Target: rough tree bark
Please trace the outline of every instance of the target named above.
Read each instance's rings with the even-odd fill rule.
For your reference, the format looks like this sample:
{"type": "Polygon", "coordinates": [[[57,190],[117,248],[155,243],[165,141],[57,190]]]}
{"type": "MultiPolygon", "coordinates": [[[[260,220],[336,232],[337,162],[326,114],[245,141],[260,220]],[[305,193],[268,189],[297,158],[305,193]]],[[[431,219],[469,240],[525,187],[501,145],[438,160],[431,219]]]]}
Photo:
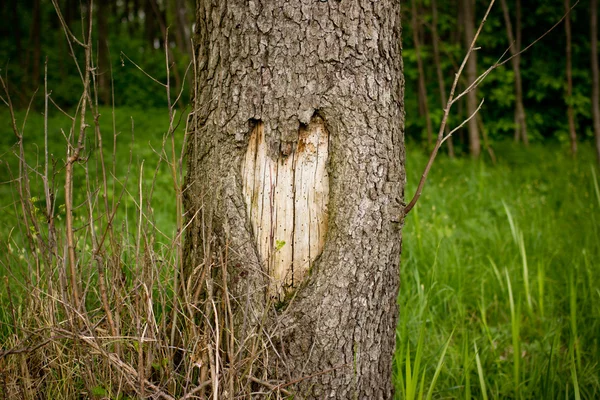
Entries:
{"type": "MultiPolygon", "coordinates": [[[[571,154],[575,156],[577,152],[577,144],[574,109],[572,103],[573,88],[572,77],[572,50],[571,27],[571,15],[569,14],[565,19],[566,47],[566,67],[567,89],[566,97],[567,101],[567,112],[571,150],[571,154]]],[[[569,13],[571,8],[570,4],[570,0],[564,0],[564,6],[565,12],[569,13]]]]}
{"type": "Polygon", "coordinates": [[[197,285],[203,285],[223,268],[207,269],[216,250],[228,247],[227,283],[238,324],[237,338],[247,337],[255,319],[260,319],[263,332],[273,332],[273,350],[263,376],[290,382],[298,398],[387,399],[392,395],[391,370],[398,310],[397,305],[404,183],[404,122],[399,3],[392,0],[314,1],[236,0],[217,2],[198,0],[195,48],[197,84],[188,145],[188,172],[184,197],[188,222],[185,250],[185,278],[198,277],[197,285]]]}
{"type": "Polygon", "coordinates": [[[591,58],[592,80],[592,109],[597,158],[600,164],[600,84],[598,58],[598,4],[597,0],[591,0],[590,34],[591,36],[591,58]]]}
{"type": "MultiPolygon", "coordinates": [[[[464,43],[467,48],[470,46],[475,34],[474,13],[474,9],[473,0],[462,0],[462,8],[464,23],[464,43]]],[[[480,136],[476,118],[471,118],[467,124],[469,135],[469,148],[471,156],[475,157],[479,157],[481,150],[480,136]]],[[[476,52],[473,52],[469,57],[466,68],[467,85],[469,85],[477,79],[477,69],[476,52]]],[[[469,116],[474,114],[478,106],[477,95],[476,89],[474,89],[467,94],[467,113],[469,116]]]]}
{"type": "Polygon", "coordinates": [[[529,143],[526,122],[526,116],[523,101],[523,95],[521,74],[520,67],[521,35],[521,4],[520,0],[516,0],[515,5],[516,18],[515,29],[515,34],[513,35],[512,25],[509,11],[506,0],[501,0],[508,40],[509,40],[510,52],[512,57],[511,62],[514,74],[515,96],[515,141],[522,140],[526,147],[529,143]]]}

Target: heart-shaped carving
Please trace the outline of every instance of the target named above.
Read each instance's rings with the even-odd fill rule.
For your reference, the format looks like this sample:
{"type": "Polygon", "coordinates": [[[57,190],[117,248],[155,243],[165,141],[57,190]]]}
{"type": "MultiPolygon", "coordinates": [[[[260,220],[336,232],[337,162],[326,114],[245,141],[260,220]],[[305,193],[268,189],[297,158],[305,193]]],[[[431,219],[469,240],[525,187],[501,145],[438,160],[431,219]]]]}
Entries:
{"type": "Polygon", "coordinates": [[[251,221],[256,244],[263,263],[271,279],[269,294],[280,299],[292,288],[297,287],[305,277],[311,265],[323,250],[327,228],[327,210],[329,187],[327,168],[329,137],[321,117],[314,117],[309,125],[300,127],[297,146],[291,150],[288,144],[275,159],[270,158],[265,137],[265,127],[260,121],[252,131],[242,168],[243,190],[248,215],[251,221]]]}

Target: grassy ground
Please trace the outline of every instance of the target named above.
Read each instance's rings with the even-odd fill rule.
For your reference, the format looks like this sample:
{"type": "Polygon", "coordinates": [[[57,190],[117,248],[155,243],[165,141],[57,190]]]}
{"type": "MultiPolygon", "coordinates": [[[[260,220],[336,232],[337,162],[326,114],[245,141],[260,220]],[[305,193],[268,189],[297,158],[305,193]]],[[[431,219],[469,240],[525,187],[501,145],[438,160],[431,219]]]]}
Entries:
{"type": "MultiPolygon", "coordinates": [[[[397,373],[398,397],[412,398],[414,391],[418,396],[423,370],[425,374],[425,394],[429,388],[445,346],[449,342],[434,390],[436,398],[520,398],[543,399],[566,398],[598,398],[600,394],[600,319],[600,194],[593,156],[584,151],[576,162],[567,157],[565,150],[554,146],[522,149],[507,144],[495,146],[500,161],[494,166],[466,159],[454,160],[441,158],[437,162],[418,206],[407,219],[403,234],[404,238],[401,270],[402,286],[399,298],[401,318],[398,328],[397,373]],[[410,359],[412,364],[410,374],[406,367],[410,359]]],[[[425,160],[424,155],[409,151],[407,165],[409,188],[414,188],[425,160]]]]}
{"type": "MultiPolygon", "coordinates": [[[[464,159],[452,160],[442,156],[436,163],[419,204],[406,219],[401,269],[402,285],[398,300],[401,308],[396,359],[397,398],[513,398],[549,399],[554,398],[596,398],[600,396],[600,269],[600,181],[591,152],[584,148],[576,162],[566,156],[566,149],[555,146],[535,147],[525,150],[506,143],[495,145],[498,165],[464,159]]],[[[109,187],[126,188],[116,224],[133,223],[137,199],[153,187],[152,221],[169,239],[174,233],[176,216],[170,172],[160,160],[163,136],[167,129],[168,114],[162,110],[117,109],[115,117],[116,149],[113,153],[112,123],[103,123],[105,157],[109,171],[109,187]],[[133,120],[134,141],[131,145],[133,120]]],[[[0,242],[17,245],[15,196],[7,183],[0,186],[0,242]]],[[[17,173],[17,161],[10,148],[15,141],[9,129],[7,113],[0,113],[0,144],[0,182],[10,181],[17,173]]],[[[31,165],[42,165],[43,117],[31,113],[25,129],[26,152],[31,165]]],[[[62,129],[68,133],[69,119],[56,115],[49,119],[49,145],[59,171],[65,157],[62,129]]],[[[426,160],[425,154],[409,149],[407,162],[408,182],[407,193],[412,193],[426,160]]],[[[10,335],[10,314],[6,311],[0,314],[2,341],[10,335]]],[[[23,276],[1,262],[0,274],[16,280],[23,276]]],[[[87,170],[96,182],[100,179],[98,166],[92,163],[87,170]]],[[[62,183],[59,173],[55,184],[60,213],[62,183]]],[[[112,111],[101,110],[102,118],[110,122],[112,111]]],[[[84,169],[79,168],[76,182],[84,182],[84,169]]],[[[33,187],[39,189],[42,181],[32,174],[33,187]]],[[[87,191],[81,188],[79,201],[83,201],[87,191]]],[[[85,212],[81,211],[81,225],[85,222],[85,212]]],[[[177,146],[182,144],[180,127],[177,146]]],[[[92,136],[90,149],[97,145],[92,136]]]]}
{"type": "MultiPolygon", "coordinates": [[[[146,110],[127,108],[116,109],[113,120],[112,109],[102,108],[100,112],[100,124],[103,137],[104,157],[107,165],[109,186],[114,189],[108,196],[117,196],[124,185],[127,191],[121,199],[120,212],[130,215],[135,209],[141,175],[143,188],[146,193],[154,186],[153,196],[162,201],[154,201],[156,224],[171,235],[175,227],[175,203],[166,200],[173,196],[173,185],[169,169],[164,162],[163,140],[169,126],[169,118],[168,111],[164,109],[154,109],[146,110]]],[[[48,117],[48,141],[50,165],[55,161],[55,185],[58,204],[64,204],[64,171],[62,167],[66,158],[65,135],[71,126],[70,119],[55,110],[48,117]]],[[[14,146],[16,139],[10,127],[10,116],[5,108],[0,113],[0,160],[0,182],[5,183],[18,176],[18,159],[15,153],[18,149],[14,146]]],[[[31,167],[41,169],[44,161],[44,120],[41,113],[30,112],[27,118],[23,135],[27,160],[31,167]]],[[[7,234],[14,225],[15,218],[14,199],[11,186],[7,184],[0,184],[0,234],[7,234]]],[[[88,121],[89,126],[86,137],[88,153],[83,155],[97,162],[97,141],[95,137],[93,117],[89,116],[88,121]]],[[[83,168],[75,168],[75,203],[82,203],[85,195],[85,172],[83,168]]],[[[176,148],[181,149],[185,120],[176,115],[176,148]]],[[[92,180],[100,181],[100,170],[97,163],[88,163],[88,170],[92,180]]],[[[34,189],[38,191],[42,188],[41,178],[33,172],[31,178],[34,189]]],[[[19,129],[26,116],[26,111],[16,113],[19,129]]],[[[80,126],[76,121],[76,133],[80,126]]],[[[171,143],[166,142],[167,151],[171,143]]]]}

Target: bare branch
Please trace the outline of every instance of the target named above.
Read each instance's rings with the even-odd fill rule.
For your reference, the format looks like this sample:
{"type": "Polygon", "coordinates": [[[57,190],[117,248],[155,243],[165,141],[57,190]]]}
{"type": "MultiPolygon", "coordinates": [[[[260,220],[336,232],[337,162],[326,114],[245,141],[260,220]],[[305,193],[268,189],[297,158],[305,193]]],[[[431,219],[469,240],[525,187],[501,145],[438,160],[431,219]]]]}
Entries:
{"type": "Polygon", "coordinates": [[[445,142],[452,134],[461,128],[467,123],[474,117],[475,117],[478,112],[482,106],[484,102],[484,99],[482,99],[479,105],[475,111],[466,119],[458,126],[455,128],[448,134],[442,139],[441,143],[445,142]]]}
{"type": "MultiPolygon", "coordinates": [[[[455,75],[454,81],[450,93],[438,134],[436,142],[424,171],[419,182],[416,193],[411,200],[408,205],[404,208],[402,217],[406,216],[415,205],[420,197],[429,172],[441,145],[444,140],[444,135],[445,127],[447,123],[450,110],[454,102],[454,95],[459,79],[466,64],[470,56],[475,49],[475,44],[485,23],[493,5],[496,0],[492,0],[475,34],[468,51],[464,58],[458,71],[455,75]]],[[[467,91],[472,90],[472,85],[461,93],[459,97],[464,95],[467,91]]]]}
{"type": "Polygon", "coordinates": [[[437,139],[421,177],[414,195],[402,212],[401,217],[405,217],[412,209],[420,197],[428,175],[441,145],[450,137],[452,133],[459,129],[475,116],[480,109],[484,101],[482,101],[476,111],[466,120],[448,134],[444,136],[450,110],[452,106],[461,98],[480,85],[483,81],[492,71],[519,56],[541,40],[559,25],[579,2],[579,0],[571,7],[567,13],[548,30],[530,44],[520,51],[514,54],[502,61],[512,44],[505,51],[498,60],[476,79],[463,91],[456,96],[454,94],[459,80],[467,61],[474,50],[480,49],[475,44],[491,10],[495,0],[492,0],[481,22],[470,46],[455,76],[448,100],[445,108],[437,139]]]}
{"type": "Polygon", "coordinates": [[[142,68],[128,57],[124,52],[121,52],[121,56],[124,57],[130,62],[143,73],[149,78],[158,84],[166,88],[168,86],[163,83],[159,81],[155,78],[150,75],[142,68]]]}

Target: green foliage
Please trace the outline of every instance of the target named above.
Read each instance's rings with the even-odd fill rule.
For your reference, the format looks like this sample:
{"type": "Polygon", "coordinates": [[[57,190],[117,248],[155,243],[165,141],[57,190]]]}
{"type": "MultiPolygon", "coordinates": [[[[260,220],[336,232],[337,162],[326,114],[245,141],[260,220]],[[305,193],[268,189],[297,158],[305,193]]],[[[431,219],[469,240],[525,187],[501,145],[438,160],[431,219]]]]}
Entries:
{"type": "MultiPolygon", "coordinates": [[[[579,140],[589,140],[593,137],[591,127],[591,80],[589,30],[589,15],[586,4],[581,3],[576,6],[571,15],[572,22],[573,74],[573,98],[566,98],[566,80],[565,31],[562,23],[543,39],[521,56],[521,68],[524,102],[527,117],[528,133],[532,142],[568,142],[567,103],[574,106],[579,140]]],[[[514,109],[515,105],[514,78],[511,64],[507,63],[490,74],[478,89],[478,96],[486,100],[479,114],[492,143],[514,136],[514,109]]],[[[422,143],[426,138],[424,116],[420,114],[418,104],[418,76],[416,54],[414,47],[410,3],[403,6],[403,54],[405,81],[406,136],[422,143]]],[[[460,10],[455,1],[438,1],[438,33],[440,37],[440,55],[447,96],[455,74],[466,52],[462,25],[459,21],[460,10]]],[[[441,115],[440,97],[431,37],[432,11],[430,1],[416,1],[423,32],[421,53],[424,61],[427,98],[434,128],[439,126],[441,115]]],[[[476,45],[481,48],[476,53],[478,68],[480,74],[496,62],[504,52],[507,59],[509,45],[501,6],[496,2],[476,45]]],[[[564,16],[563,2],[547,3],[542,4],[522,2],[522,47],[527,46],[542,35],[564,16]]],[[[465,104],[454,106],[450,122],[452,128],[467,118],[465,104]]],[[[454,138],[459,150],[466,151],[466,139],[459,130],[454,138]]],[[[480,22],[487,7],[487,3],[478,4],[476,8],[476,26],[480,22]]],[[[508,5],[515,30],[514,2],[508,0],[508,5]]],[[[459,82],[458,90],[464,90],[466,83],[464,75],[459,82]]]]}
{"type": "MultiPolygon", "coordinates": [[[[29,2],[15,2],[19,24],[5,24],[0,30],[0,67],[3,75],[8,77],[9,86],[13,92],[15,105],[25,108],[37,89],[34,105],[41,110],[43,98],[44,61],[48,63],[48,84],[52,91],[52,99],[63,108],[76,107],[82,88],[79,72],[51,1],[40,1],[40,52],[38,60],[34,50],[36,38],[31,34],[33,23],[33,10],[29,2]],[[39,64],[38,76],[34,76],[34,64],[37,60],[39,64]],[[20,38],[20,44],[16,39],[17,31],[20,38]]],[[[130,8],[130,17],[124,15],[123,1],[117,6],[111,6],[108,21],[108,35],[107,39],[116,105],[140,108],[166,107],[167,103],[164,88],[151,81],[122,54],[127,56],[148,74],[160,82],[166,83],[164,39],[158,26],[150,39],[143,25],[148,16],[130,8]]],[[[174,39],[175,35],[171,33],[169,43],[172,58],[170,80],[176,96],[175,68],[182,80],[190,59],[186,49],[176,48],[174,39]]],[[[77,7],[71,11],[72,15],[67,24],[75,36],[82,40],[83,32],[80,14],[81,10],[77,7]]],[[[75,56],[81,67],[84,62],[84,51],[78,46],[74,46],[75,56]]],[[[95,56],[98,49],[99,38],[97,26],[94,26],[92,42],[95,56]]],[[[68,12],[67,8],[80,2],[59,2],[64,19],[68,12]]],[[[3,15],[8,15],[10,6],[5,2],[0,7],[3,15]]]]}

